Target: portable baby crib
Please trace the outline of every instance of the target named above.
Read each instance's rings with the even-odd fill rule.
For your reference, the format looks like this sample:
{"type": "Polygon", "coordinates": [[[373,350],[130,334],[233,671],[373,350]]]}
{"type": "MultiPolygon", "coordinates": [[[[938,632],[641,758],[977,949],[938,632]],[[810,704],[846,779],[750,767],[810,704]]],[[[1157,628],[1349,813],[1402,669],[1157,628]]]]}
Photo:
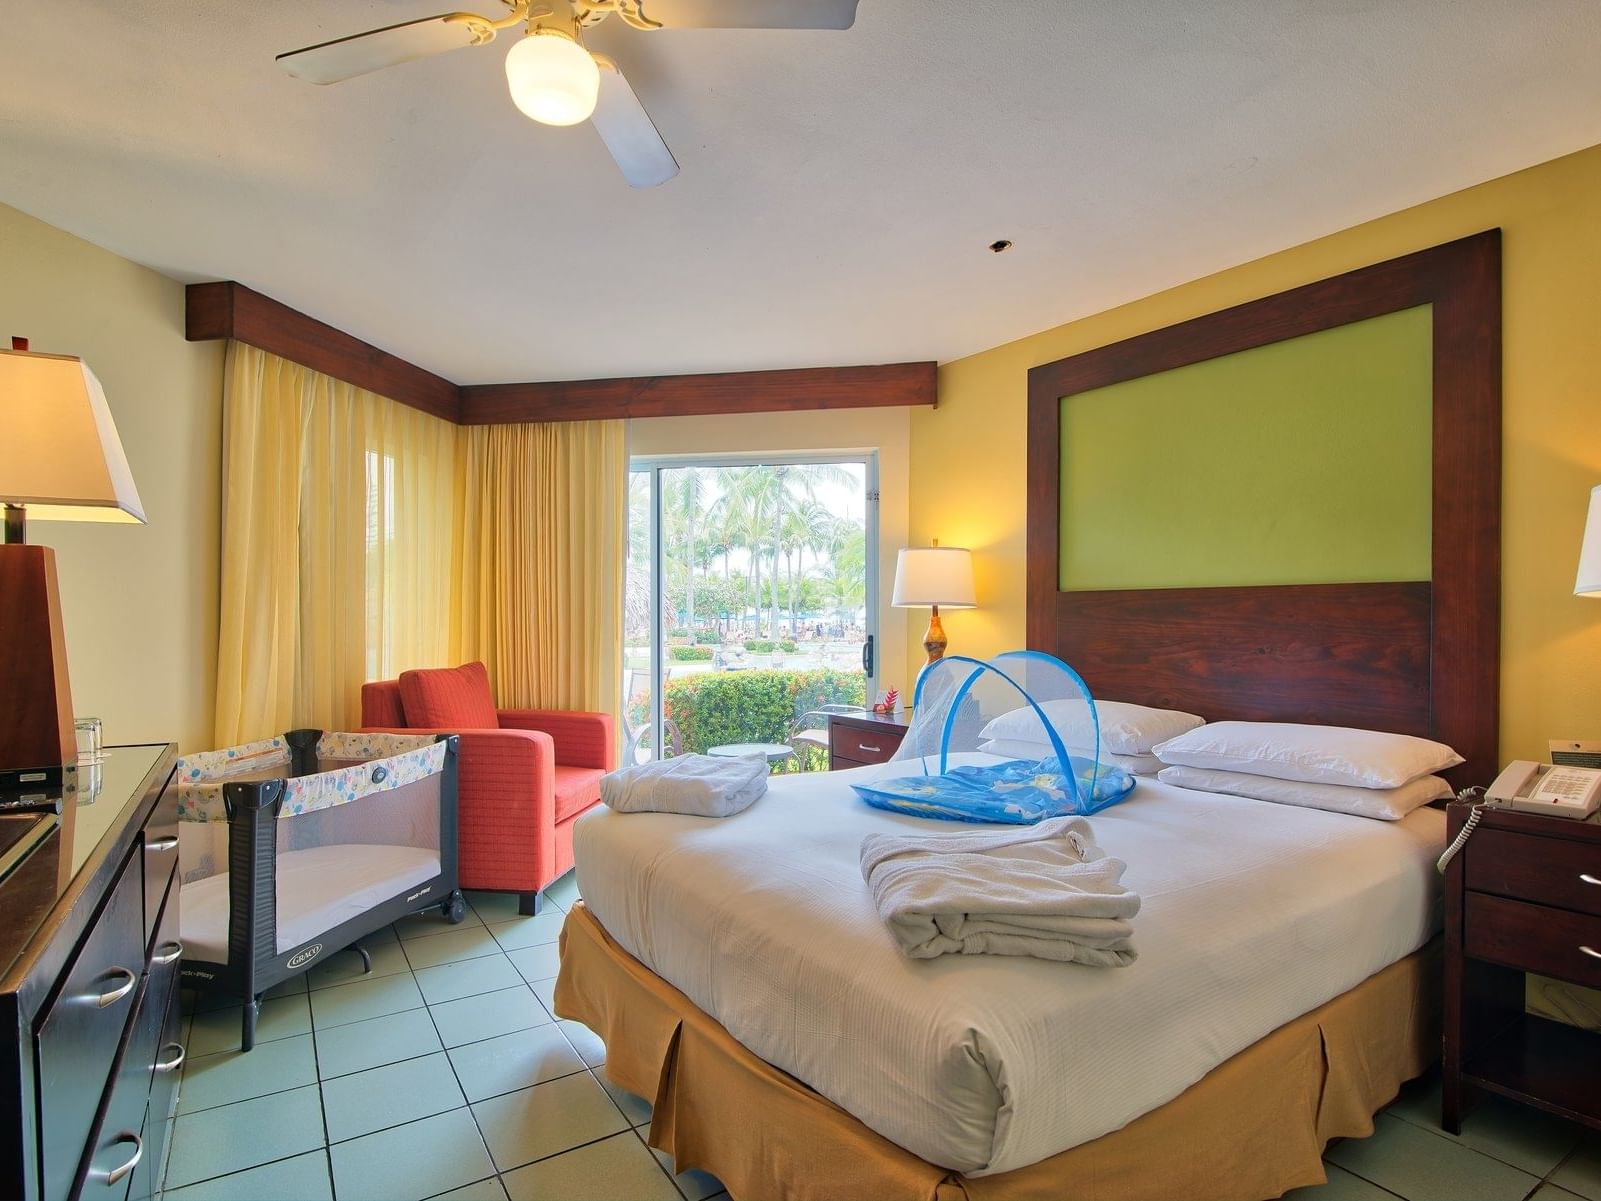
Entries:
{"type": "MultiPolygon", "coordinates": [[[[182,977],[190,987],[236,992],[243,1000],[241,1049],[252,1049],[261,994],[398,918],[436,905],[453,924],[465,916],[465,902],[457,886],[457,737],[327,733],[300,729],[262,742],[186,757],[176,765],[180,834],[182,977]]],[[[371,958],[357,945],[367,969],[371,958]]]]}

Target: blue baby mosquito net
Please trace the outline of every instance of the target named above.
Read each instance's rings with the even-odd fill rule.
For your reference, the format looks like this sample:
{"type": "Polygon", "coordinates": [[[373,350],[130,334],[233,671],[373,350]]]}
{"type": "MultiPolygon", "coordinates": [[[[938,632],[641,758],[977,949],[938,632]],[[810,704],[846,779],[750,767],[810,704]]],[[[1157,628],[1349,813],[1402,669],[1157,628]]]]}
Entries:
{"type": "Polygon", "coordinates": [[[1119,767],[1100,763],[1099,721],[1089,689],[1074,670],[1056,657],[1036,651],[1011,651],[986,661],[963,656],[943,657],[924,670],[915,690],[913,719],[893,762],[904,761],[909,773],[852,786],[873,807],[923,817],[982,823],[1030,824],[1053,817],[1094,813],[1124,798],[1135,787],[1133,777],[1119,767]],[[1064,729],[1079,749],[1075,754],[1062,739],[1064,729]]]}

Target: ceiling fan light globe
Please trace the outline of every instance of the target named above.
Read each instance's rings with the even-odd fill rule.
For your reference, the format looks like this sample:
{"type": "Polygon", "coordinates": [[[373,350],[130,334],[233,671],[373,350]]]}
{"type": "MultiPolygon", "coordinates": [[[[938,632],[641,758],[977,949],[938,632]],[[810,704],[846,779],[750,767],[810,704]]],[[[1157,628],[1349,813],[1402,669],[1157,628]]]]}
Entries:
{"type": "Polygon", "coordinates": [[[522,113],[535,121],[554,126],[575,125],[588,119],[595,109],[600,79],[599,68],[590,53],[569,36],[554,30],[535,30],[512,47],[505,61],[509,91],[513,102],[522,113]]]}

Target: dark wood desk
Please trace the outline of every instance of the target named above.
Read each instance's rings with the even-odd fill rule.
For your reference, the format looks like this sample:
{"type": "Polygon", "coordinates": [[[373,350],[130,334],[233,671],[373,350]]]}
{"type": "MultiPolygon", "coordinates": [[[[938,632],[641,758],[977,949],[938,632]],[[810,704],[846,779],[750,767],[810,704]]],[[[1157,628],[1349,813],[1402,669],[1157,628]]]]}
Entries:
{"type": "Polygon", "coordinates": [[[179,896],[176,795],[169,787],[176,758],[172,745],[112,747],[96,770],[71,774],[51,831],[0,880],[0,1047],[0,1196],[30,1200],[92,1197],[99,1201],[143,1201],[154,1194],[183,1051],[178,1041],[179,896]]]}
{"type": "MultiPolygon", "coordinates": [[[[1601,1130],[1601,1035],[1525,1012],[1525,974],[1530,972],[1588,987],[1601,987],[1601,820],[1601,813],[1582,823],[1489,806],[1463,849],[1447,868],[1445,895],[1445,1000],[1442,1126],[1455,1134],[1476,1090],[1494,1092],[1601,1130]]],[[[1469,815],[1470,805],[1458,801],[1448,806],[1448,837],[1454,839],[1469,815]]]]}

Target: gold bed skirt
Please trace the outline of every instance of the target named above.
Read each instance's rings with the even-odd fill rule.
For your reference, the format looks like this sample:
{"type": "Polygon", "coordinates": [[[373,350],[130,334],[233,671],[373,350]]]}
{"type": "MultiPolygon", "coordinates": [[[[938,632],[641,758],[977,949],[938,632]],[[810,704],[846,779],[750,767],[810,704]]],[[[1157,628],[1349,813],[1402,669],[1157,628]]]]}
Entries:
{"type": "Polygon", "coordinates": [[[699,1168],[720,1177],[736,1201],[960,1201],[1062,1201],[1128,1201],[1274,1198],[1295,1187],[1324,1181],[1321,1154],[1329,1139],[1371,1134],[1372,1115],[1439,1054],[1439,940],[1268,1035],[1220,1065],[1179,1096],[1121,1129],[1023,1168],[976,1178],[928,1163],[879,1135],[804,1084],[754,1055],[690,1000],[624,951],[581,903],[568,915],[561,936],[561,968],[555,991],[555,1010],[594,1029],[607,1046],[606,1072],[614,1084],[655,1102],[648,1142],[673,1156],[678,1169],[699,1168]]]}

